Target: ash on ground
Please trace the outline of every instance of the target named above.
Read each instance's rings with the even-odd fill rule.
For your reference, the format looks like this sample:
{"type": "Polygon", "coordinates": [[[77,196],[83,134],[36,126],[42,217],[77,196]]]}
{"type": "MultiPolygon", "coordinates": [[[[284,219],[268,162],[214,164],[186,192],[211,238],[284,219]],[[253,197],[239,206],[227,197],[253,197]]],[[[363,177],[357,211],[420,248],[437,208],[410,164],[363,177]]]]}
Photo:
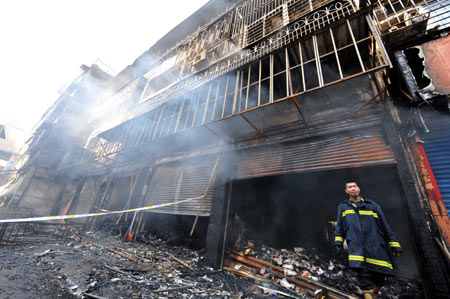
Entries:
{"type": "MultiPolygon", "coordinates": [[[[80,236],[74,233],[68,238],[57,241],[46,241],[45,237],[38,241],[19,243],[0,247],[0,298],[265,298],[274,296],[283,297],[283,292],[270,292],[255,281],[245,279],[228,272],[215,270],[204,265],[202,250],[195,250],[182,245],[170,246],[173,242],[162,239],[155,234],[147,233],[139,235],[136,242],[126,241],[123,232],[106,229],[92,233],[87,233],[80,236]]],[[[355,291],[354,284],[344,265],[336,261],[322,260],[314,252],[299,248],[291,250],[271,248],[263,245],[252,245],[242,249],[248,254],[275,264],[313,281],[318,281],[351,293],[355,291]]],[[[420,284],[418,280],[397,278],[387,280],[386,286],[382,289],[380,298],[411,298],[420,293],[420,284]]],[[[270,270],[260,272],[262,278],[271,279],[270,270]]],[[[313,298],[313,294],[298,294],[297,298],[313,298]]],[[[269,289],[278,281],[274,279],[269,289]]]]}
{"type": "Polygon", "coordinates": [[[203,265],[201,252],[181,246],[168,246],[167,242],[154,235],[148,234],[140,236],[141,242],[124,241],[124,235],[115,235],[105,231],[82,235],[80,240],[74,237],[64,240],[48,243],[42,240],[40,243],[0,246],[0,298],[265,298],[264,293],[250,282],[225,271],[218,271],[203,265]],[[188,269],[183,263],[193,269],[188,269]]]}

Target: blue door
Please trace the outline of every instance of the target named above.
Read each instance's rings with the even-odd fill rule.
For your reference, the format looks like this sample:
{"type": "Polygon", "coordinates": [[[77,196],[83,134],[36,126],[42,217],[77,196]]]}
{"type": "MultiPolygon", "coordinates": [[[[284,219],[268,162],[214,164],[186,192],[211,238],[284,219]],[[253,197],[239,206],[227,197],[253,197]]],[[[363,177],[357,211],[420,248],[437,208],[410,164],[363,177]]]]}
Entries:
{"type": "Polygon", "coordinates": [[[421,135],[421,138],[424,142],[424,148],[441,194],[449,215],[450,215],[450,127],[445,130],[434,131],[430,133],[421,135]]]}

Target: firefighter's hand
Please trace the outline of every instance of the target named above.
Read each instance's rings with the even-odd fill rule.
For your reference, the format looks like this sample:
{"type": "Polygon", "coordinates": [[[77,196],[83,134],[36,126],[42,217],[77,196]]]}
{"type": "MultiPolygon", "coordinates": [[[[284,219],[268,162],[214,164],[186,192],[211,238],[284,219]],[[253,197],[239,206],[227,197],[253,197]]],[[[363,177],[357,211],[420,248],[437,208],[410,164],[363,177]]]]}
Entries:
{"type": "Polygon", "coordinates": [[[392,255],[395,257],[399,257],[401,253],[402,252],[394,251],[393,250],[392,255]]]}
{"type": "Polygon", "coordinates": [[[336,245],[336,251],[338,255],[344,254],[343,253],[343,246],[341,245],[336,245]]]}

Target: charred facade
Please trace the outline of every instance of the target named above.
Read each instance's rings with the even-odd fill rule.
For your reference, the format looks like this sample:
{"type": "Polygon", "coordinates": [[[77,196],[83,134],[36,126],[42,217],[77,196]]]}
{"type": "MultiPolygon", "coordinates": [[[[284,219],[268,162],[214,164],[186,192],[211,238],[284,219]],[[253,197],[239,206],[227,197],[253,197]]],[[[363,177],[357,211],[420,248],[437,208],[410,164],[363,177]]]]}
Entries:
{"type": "Polygon", "coordinates": [[[278,246],[302,245],[330,251],[337,204],[344,199],[344,180],[352,178],[361,182],[363,193],[381,203],[405,250],[398,264],[399,275],[421,277],[428,296],[443,298],[449,294],[447,254],[450,244],[448,210],[450,206],[444,144],[450,144],[448,132],[448,80],[450,68],[436,60],[450,51],[448,32],[450,15],[449,1],[395,1],[212,0],[164,37],[116,76],[111,76],[94,66],[85,68],[82,77],[71,86],[44,118],[30,142],[24,165],[12,179],[2,197],[5,214],[29,211],[42,216],[116,211],[164,205],[158,208],[132,213],[70,220],[87,230],[109,223],[127,229],[131,224],[134,238],[146,230],[174,231],[197,246],[206,248],[205,261],[220,269],[225,254],[242,238],[257,239],[278,246]]]}

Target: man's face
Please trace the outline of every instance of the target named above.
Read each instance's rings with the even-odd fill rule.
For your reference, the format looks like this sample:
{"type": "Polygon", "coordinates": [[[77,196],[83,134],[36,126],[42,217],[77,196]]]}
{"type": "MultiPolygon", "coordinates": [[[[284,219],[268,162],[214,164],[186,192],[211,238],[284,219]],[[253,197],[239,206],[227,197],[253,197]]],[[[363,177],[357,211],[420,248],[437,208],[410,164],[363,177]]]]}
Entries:
{"type": "Polygon", "coordinates": [[[360,192],[360,189],[356,182],[350,182],[346,184],[346,187],[345,192],[350,195],[350,196],[355,197],[359,196],[360,192]]]}

